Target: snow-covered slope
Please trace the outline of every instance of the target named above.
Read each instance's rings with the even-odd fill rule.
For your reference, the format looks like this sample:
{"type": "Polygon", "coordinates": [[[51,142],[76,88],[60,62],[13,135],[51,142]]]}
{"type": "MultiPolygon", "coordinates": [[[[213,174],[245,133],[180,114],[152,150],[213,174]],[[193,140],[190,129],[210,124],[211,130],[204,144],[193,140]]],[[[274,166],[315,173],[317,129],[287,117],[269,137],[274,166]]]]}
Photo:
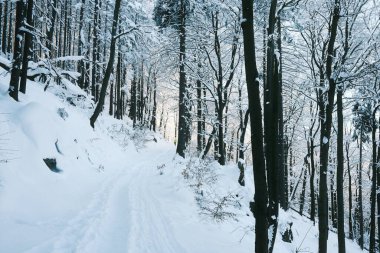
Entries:
{"type": "MultiPolygon", "coordinates": [[[[20,95],[20,102],[14,102],[7,94],[9,76],[0,74],[0,251],[6,253],[36,252],[41,253],[115,253],[119,252],[136,253],[194,253],[253,252],[254,242],[253,219],[247,205],[252,196],[252,174],[248,171],[248,186],[244,188],[237,184],[238,171],[234,165],[221,167],[214,163],[205,165],[196,160],[184,160],[175,156],[174,146],[161,139],[158,134],[133,130],[128,120],[121,122],[105,115],[100,118],[95,130],[90,127],[88,119],[92,111],[92,103],[83,96],[77,97],[82,92],[68,84],[67,88],[51,87],[45,93],[41,84],[28,82],[27,95],[20,95]],[[45,158],[56,159],[60,173],[52,172],[44,162],[45,158]],[[220,202],[226,203],[218,209],[220,202]]],[[[282,212],[280,225],[293,221],[294,243],[283,243],[279,233],[274,252],[317,252],[317,230],[308,220],[293,213],[282,212]]],[[[337,252],[336,236],[331,233],[329,243],[330,252],[337,252]]],[[[359,252],[358,247],[349,241],[347,253],[359,252]]]]}

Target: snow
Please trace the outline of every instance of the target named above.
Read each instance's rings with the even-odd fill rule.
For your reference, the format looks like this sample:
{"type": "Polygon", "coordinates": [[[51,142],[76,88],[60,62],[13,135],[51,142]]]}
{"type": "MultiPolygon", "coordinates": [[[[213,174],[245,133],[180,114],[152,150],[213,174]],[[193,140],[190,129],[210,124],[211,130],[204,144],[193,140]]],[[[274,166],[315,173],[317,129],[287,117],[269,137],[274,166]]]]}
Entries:
{"type": "MultiPolygon", "coordinates": [[[[27,95],[20,94],[20,102],[13,101],[7,94],[9,76],[0,71],[0,134],[6,133],[10,141],[4,146],[11,152],[0,154],[0,162],[4,157],[9,161],[0,165],[0,252],[15,253],[103,253],[107,252],[148,253],[194,253],[227,252],[246,253],[254,251],[254,220],[248,206],[253,196],[253,178],[251,169],[247,169],[246,187],[241,187],[237,182],[239,171],[234,164],[222,167],[215,162],[204,164],[198,160],[184,159],[175,156],[175,147],[161,138],[159,134],[135,131],[129,120],[119,121],[104,114],[99,118],[94,131],[88,123],[93,108],[90,98],[77,101],[77,106],[71,105],[67,98],[84,94],[73,85],[64,88],[52,84],[45,93],[43,84],[28,81],[27,95]],[[212,218],[207,208],[214,210],[212,200],[220,200],[227,196],[231,197],[230,204],[222,210],[232,215],[220,220],[212,218]],[[43,163],[43,158],[55,158],[61,173],[54,173],[43,163]],[[197,176],[200,170],[206,178],[202,181],[197,176]],[[193,186],[198,183],[203,181],[203,185],[193,186]]],[[[274,252],[294,252],[298,249],[317,253],[317,228],[309,220],[294,213],[281,210],[277,237],[274,252]],[[294,243],[282,242],[280,233],[289,221],[293,222],[294,243]]],[[[329,239],[329,252],[337,252],[337,236],[331,232],[329,239]]],[[[361,252],[355,243],[347,241],[347,253],[361,252]]]]}

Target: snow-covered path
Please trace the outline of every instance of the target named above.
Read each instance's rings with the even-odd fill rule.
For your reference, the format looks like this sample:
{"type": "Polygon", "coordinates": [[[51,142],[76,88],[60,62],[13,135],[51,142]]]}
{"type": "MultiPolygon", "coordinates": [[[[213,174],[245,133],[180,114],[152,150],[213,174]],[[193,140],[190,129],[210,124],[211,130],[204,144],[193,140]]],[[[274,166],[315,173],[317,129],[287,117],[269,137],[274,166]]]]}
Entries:
{"type": "Polygon", "coordinates": [[[158,172],[157,167],[173,158],[173,152],[161,148],[147,150],[124,168],[118,169],[106,178],[99,188],[92,196],[87,206],[69,220],[63,229],[54,237],[25,251],[29,253],[36,252],[69,253],[78,252],[82,253],[105,252],[142,253],[146,252],[171,253],[186,252],[177,241],[170,226],[170,222],[165,214],[164,209],[150,187],[157,178],[158,172]],[[148,161],[145,157],[151,157],[148,161]]]}
{"type": "Polygon", "coordinates": [[[185,166],[186,160],[175,158],[175,145],[164,140],[157,134],[133,129],[132,124],[126,120],[122,122],[106,115],[100,118],[95,131],[89,126],[89,105],[85,101],[79,106],[69,106],[60,96],[71,92],[55,85],[50,92],[45,93],[42,85],[31,82],[27,95],[21,95],[21,102],[17,103],[10,99],[7,94],[8,76],[0,79],[0,107],[3,113],[1,120],[0,133],[9,133],[8,138],[13,141],[5,146],[15,152],[10,162],[0,164],[0,252],[9,253],[185,253],[235,252],[240,253],[251,252],[252,240],[241,240],[245,233],[238,222],[217,223],[210,218],[199,216],[199,208],[193,192],[181,173],[185,166]],[[61,173],[53,173],[44,162],[44,158],[55,158],[61,173]],[[64,118],[60,112],[64,112],[64,118]]]}

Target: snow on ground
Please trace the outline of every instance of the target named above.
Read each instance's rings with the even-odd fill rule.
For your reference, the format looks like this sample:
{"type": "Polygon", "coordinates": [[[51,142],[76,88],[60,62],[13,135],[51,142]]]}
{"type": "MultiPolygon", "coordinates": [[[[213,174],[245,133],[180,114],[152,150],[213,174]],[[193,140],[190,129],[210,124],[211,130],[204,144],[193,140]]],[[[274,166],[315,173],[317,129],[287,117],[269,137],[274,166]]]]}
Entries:
{"type": "MultiPolygon", "coordinates": [[[[237,184],[238,170],[234,165],[221,167],[214,163],[203,164],[197,159],[184,160],[175,156],[174,146],[151,132],[133,130],[129,121],[121,122],[105,115],[100,118],[94,131],[88,121],[93,106],[79,90],[69,84],[66,89],[51,85],[45,93],[41,84],[29,82],[26,95],[20,95],[20,102],[15,102],[6,95],[10,76],[0,71],[0,251],[7,253],[118,253],[193,253],[234,252],[238,253],[253,252],[254,244],[253,219],[247,205],[252,197],[252,172],[247,172],[247,187],[241,187],[237,184]],[[61,173],[51,172],[44,162],[43,158],[55,158],[61,173]]],[[[282,242],[279,233],[274,252],[317,252],[317,229],[307,219],[290,212],[281,212],[280,227],[292,220],[294,239],[293,243],[282,242]]],[[[335,234],[330,233],[329,252],[337,252],[337,242],[335,234]]],[[[355,244],[347,241],[347,253],[360,252],[355,244]]]]}

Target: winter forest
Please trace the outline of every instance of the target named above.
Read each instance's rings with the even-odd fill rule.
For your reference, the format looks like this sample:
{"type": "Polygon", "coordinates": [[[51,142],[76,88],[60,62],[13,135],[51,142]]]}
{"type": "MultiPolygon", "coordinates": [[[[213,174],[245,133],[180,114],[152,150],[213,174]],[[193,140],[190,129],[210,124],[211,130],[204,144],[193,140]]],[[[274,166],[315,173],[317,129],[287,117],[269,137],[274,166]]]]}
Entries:
{"type": "Polygon", "coordinates": [[[105,253],[109,252],[152,253],[254,252],[258,253],[335,252],[343,253],[380,252],[380,1],[374,0],[0,0],[0,251],[6,253],[105,253]]]}

